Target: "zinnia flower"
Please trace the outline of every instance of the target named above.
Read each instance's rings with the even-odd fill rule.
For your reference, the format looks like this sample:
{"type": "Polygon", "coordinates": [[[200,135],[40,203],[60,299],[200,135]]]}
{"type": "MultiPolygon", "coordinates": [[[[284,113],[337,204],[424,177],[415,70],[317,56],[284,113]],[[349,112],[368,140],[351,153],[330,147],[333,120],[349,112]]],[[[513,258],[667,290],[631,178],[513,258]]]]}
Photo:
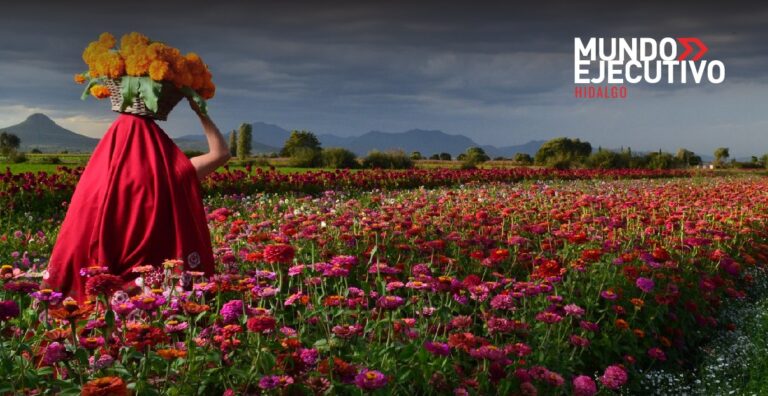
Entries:
{"type": "Polygon", "coordinates": [[[248,319],[246,325],[248,329],[252,332],[261,333],[269,333],[275,328],[276,322],[275,318],[271,316],[267,315],[258,315],[248,319]]]}
{"type": "Polygon", "coordinates": [[[46,348],[44,352],[43,359],[43,363],[47,365],[52,365],[67,358],[68,354],[64,345],[58,342],[51,342],[46,348]]]}
{"type": "Polygon", "coordinates": [[[97,296],[102,295],[109,297],[115,292],[121,289],[123,282],[122,278],[118,276],[110,274],[99,274],[88,278],[85,288],[87,295],[92,296],[97,296]]]}
{"type": "Polygon", "coordinates": [[[281,264],[289,264],[293,259],[295,254],[295,250],[292,246],[284,244],[277,244],[275,245],[270,245],[266,246],[263,253],[264,259],[267,263],[274,264],[272,263],[281,264]]]}
{"type": "Polygon", "coordinates": [[[18,305],[15,301],[11,300],[2,300],[0,303],[0,321],[6,321],[13,318],[18,317],[20,313],[20,309],[18,305]]]}
{"type": "Polygon", "coordinates": [[[225,323],[229,324],[236,323],[243,314],[244,310],[243,300],[230,300],[221,307],[220,313],[222,316],[225,323]]]}
{"type": "Polygon", "coordinates": [[[579,375],[573,379],[574,395],[577,396],[594,396],[597,392],[597,388],[596,384],[593,379],[588,376],[584,375],[579,375]]]}
{"type": "Polygon", "coordinates": [[[259,382],[259,387],[266,390],[269,389],[273,389],[279,387],[285,387],[289,385],[295,383],[292,377],[285,375],[269,375],[262,378],[259,382]]]}
{"type": "Polygon", "coordinates": [[[31,296],[39,301],[48,303],[53,304],[60,302],[63,296],[61,292],[56,292],[50,289],[41,289],[41,290],[34,292],[30,294],[31,296]]]}
{"type": "Polygon", "coordinates": [[[611,365],[606,368],[604,374],[599,378],[601,383],[606,387],[614,390],[619,388],[627,382],[628,378],[626,371],[621,367],[617,365],[611,365]]]}
{"type": "Polygon", "coordinates": [[[121,378],[117,377],[103,377],[91,381],[82,386],[81,396],[128,396],[128,391],[127,386],[121,378]]]}
{"type": "Polygon", "coordinates": [[[389,295],[380,297],[377,301],[377,306],[384,309],[389,310],[393,310],[403,305],[405,301],[402,297],[389,295]]]}
{"type": "Polygon", "coordinates": [[[355,377],[354,382],[358,387],[364,390],[372,390],[384,387],[388,383],[388,378],[382,373],[378,371],[374,370],[362,369],[359,374],[355,377]]]}
{"type": "Polygon", "coordinates": [[[653,289],[654,287],[654,282],[652,279],[643,277],[638,277],[636,281],[636,286],[641,290],[646,293],[650,293],[653,289]]]}

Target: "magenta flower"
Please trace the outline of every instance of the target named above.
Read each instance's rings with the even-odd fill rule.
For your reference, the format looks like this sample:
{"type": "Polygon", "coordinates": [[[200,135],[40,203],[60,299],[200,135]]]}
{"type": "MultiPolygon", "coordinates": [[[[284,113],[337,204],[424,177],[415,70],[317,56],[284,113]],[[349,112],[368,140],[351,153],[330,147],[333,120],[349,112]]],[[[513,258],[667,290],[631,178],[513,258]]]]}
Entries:
{"type": "Polygon", "coordinates": [[[20,309],[18,305],[15,301],[11,300],[2,300],[0,303],[0,321],[6,321],[13,318],[18,317],[20,313],[20,309]]]}
{"type": "Polygon", "coordinates": [[[549,324],[553,324],[562,321],[563,317],[555,313],[547,311],[543,311],[545,312],[541,312],[536,315],[536,320],[549,324]]]}
{"type": "Polygon", "coordinates": [[[450,347],[447,343],[427,341],[424,344],[424,348],[431,353],[437,356],[450,356],[450,347]]]}
{"type": "Polygon", "coordinates": [[[221,307],[220,313],[223,317],[224,323],[228,324],[232,324],[237,322],[240,317],[244,314],[243,304],[243,300],[230,300],[221,307]]]}
{"type": "Polygon", "coordinates": [[[641,290],[646,293],[650,293],[653,289],[655,284],[653,280],[649,278],[642,277],[638,277],[636,281],[636,286],[641,290]]]}
{"type": "Polygon", "coordinates": [[[605,290],[600,292],[600,294],[602,298],[609,300],[615,300],[619,297],[618,296],[614,291],[610,290],[605,290]]]}
{"type": "Polygon", "coordinates": [[[405,300],[401,297],[397,296],[390,295],[386,296],[382,296],[377,300],[377,304],[380,308],[388,310],[392,310],[396,309],[404,304],[405,300]]]}
{"type": "Polygon", "coordinates": [[[283,388],[289,385],[295,383],[292,377],[285,375],[269,375],[262,378],[259,382],[259,387],[266,390],[269,389],[273,389],[279,387],[283,388]]]}
{"type": "Polygon", "coordinates": [[[68,357],[66,349],[64,345],[58,342],[51,342],[46,348],[44,352],[43,359],[43,363],[47,365],[52,365],[58,362],[62,361],[68,357]]]}
{"type": "Polygon", "coordinates": [[[621,367],[617,365],[611,365],[606,368],[603,375],[599,379],[602,384],[606,387],[614,390],[619,388],[623,386],[628,380],[628,376],[625,370],[621,367]]]}
{"type": "Polygon", "coordinates": [[[362,369],[357,375],[354,380],[355,385],[364,390],[374,390],[386,386],[388,379],[384,374],[378,371],[374,370],[362,369]]]}
{"type": "Polygon", "coordinates": [[[585,311],[584,309],[575,304],[569,304],[564,307],[564,310],[567,316],[580,317],[584,315],[585,311]]]}
{"type": "Polygon", "coordinates": [[[300,358],[305,365],[310,366],[314,366],[317,362],[319,355],[318,351],[316,349],[308,348],[299,348],[299,354],[300,358]]]}
{"type": "Polygon", "coordinates": [[[667,359],[666,355],[661,349],[657,347],[652,347],[654,348],[650,348],[647,352],[648,356],[655,360],[664,361],[667,359]]]}
{"type": "Polygon", "coordinates": [[[593,379],[588,376],[584,375],[579,375],[573,379],[574,395],[577,396],[594,396],[597,392],[597,388],[596,384],[593,379]]]}
{"type": "Polygon", "coordinates": [[[470,351],[470,356],[477,359],[485,359],[494,361],[503,360],[506,356],[505,351],[495,346],[491,345],[485,345],[470,351]]]}
{"type": "Polygon", "coordinates": [[[99,348],[103,346],[105,342],[104,338],[100,336],[96,337],[81,337],[80,342],[81,346],[87,349],[95,349],[99,348]]]}
{"type": "Polygon", "coordinates": [[[59,292],[56,292],[50,289],[42,289],[37,291],[29,294],[34,298],[41,302],[45,302],[51,304],[56,304],[62,300],[63,294],[59,292]]]}

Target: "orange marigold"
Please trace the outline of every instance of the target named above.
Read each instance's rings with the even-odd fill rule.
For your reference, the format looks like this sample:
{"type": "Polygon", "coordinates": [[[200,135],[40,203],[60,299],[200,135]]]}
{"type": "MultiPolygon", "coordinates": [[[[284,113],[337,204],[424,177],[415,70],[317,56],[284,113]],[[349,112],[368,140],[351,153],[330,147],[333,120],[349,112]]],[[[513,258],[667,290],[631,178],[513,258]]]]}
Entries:
{"type": "Polygon", "coordinates": [[[156,81],[160,81],[169,79],[173,76],[173,72],[171,71],[168,63],[164,61],[160,60],[153,60],[149,66],[149,77],[156,81]]]}
{"type": "Polygon", "coordinates": [[[74,77],[74,81],[78,84],[84,84],[86,80],[85,77],[81,74],[75,74],[74,77]]]}
{"type": "Polygon", "coordinates": [[[103,99],[111,96],[109,90],[106,86],[100,85],[94,85],[90,90],[91,95],[99,99],[103,99]]]}

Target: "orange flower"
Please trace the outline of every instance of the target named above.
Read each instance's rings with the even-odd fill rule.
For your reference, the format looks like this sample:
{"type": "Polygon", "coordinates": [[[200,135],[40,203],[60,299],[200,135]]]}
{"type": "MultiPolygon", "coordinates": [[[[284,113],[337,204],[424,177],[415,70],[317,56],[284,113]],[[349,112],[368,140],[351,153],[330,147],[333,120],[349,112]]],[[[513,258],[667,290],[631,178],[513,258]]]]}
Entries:
{"type": "Polygon", "coordinates": [[[625,330],[629,328],[629,325],[627,321],[623,319],[618,319],[615,321],[615,325],[618,329],[625,330]]]}
{"type": "Polygon", "coordinates": [[[156,81],[160,81],[169,79],[173,74],[169,67],[169,65],[167,62],[160,60],[155,60],[150,63],[149,69],[149,77],[156,81]]]}
{"type": "Polygon", "coordinates": [[[645,333],[643,330],[639,329],[634,329],[633,332],[636,337],[641,339],[645,337],[645,333]]]}
{"type": "Polygon", "coordinates": [[[74,77],[74,81],[78,84],[84,84],[86,80],[84,76],[81,74],[76,74],[74,77]]]}
{"type": "Polygon", "coordinates": [[[81,396],[126,396],[130,394],[124,381],[118,377],[103,377],[91,381],[82,386],[81,396]]]}
{"type": "Polygon", "coordinates": [[[95,86],[91,87],[90,92],[93,96],[99,99],[110,97],[110,93],[108,88],[106,86],[100,85],[93,85],[95,86]]]}
{"type": "Polygon", "coordinates": [[[173,348],[163,349],[157,350],[157,354],[166,360],[173,360],[179,358],[183,358],[187,356],[187,352],[186,351],[173,348]]]}

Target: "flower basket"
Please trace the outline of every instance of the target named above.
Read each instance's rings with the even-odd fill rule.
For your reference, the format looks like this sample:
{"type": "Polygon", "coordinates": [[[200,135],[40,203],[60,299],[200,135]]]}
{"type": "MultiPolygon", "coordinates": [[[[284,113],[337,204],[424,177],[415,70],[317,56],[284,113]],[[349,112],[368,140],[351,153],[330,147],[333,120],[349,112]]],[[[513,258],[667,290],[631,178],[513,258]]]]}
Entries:
{"type": "Polygon", "coordinates": [[[125,35],[120,39],[120,47],[116,48],[117,41],[112,34],[105,32],[100,35],[98,40],[90,43],[83,53],[83,59],[88,66],[88,71],[74,76],[75,83],[86,85],[80,99],[84,100],[90,96],[100,99],[110,98],[112,111],[150,117],[157,120],[166,120],[169,114],[182,98],[186,97],[195,102],[202,116],[207,114],[206,100],[211,99],[215,93],[215,85],[208,67],[197,54],[191,52],[184,55],[177,49],[160,42],[151,41],[148,37],[136,32],[125,35]]]}
{"type": "MultiPolygon", "coordinates": [[[[122,86],[123,80],[119,79],[104,79],[104,85],[108,88],[110,95],[111,109],[116,112],[132,114],[153,118],[157,120],[165,121],[172,110],[185,95],[177,88],[173,84],[167,83],[158,84],[160,89],[157,95],[153,95],[157,103],[148,105],[143,96],[135,95],[123,95],[128,90],[124,90],[122,86]],[[152,110],[153,106],[156,110],[152,110]]],[[[129,79],[126,83],[132,83],[129,79]]]]}

